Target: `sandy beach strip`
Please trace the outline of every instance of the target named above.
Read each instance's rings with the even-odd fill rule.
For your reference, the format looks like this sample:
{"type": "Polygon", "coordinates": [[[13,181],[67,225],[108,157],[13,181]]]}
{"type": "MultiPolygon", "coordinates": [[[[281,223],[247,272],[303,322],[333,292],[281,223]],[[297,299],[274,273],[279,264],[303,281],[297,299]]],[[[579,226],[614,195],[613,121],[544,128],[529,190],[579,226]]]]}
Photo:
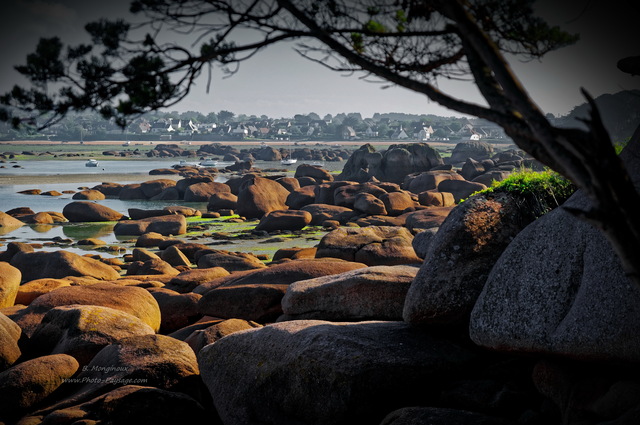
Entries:
{"type": "Polygon", "coordinates": [[[108,173],[104,174],[68,174],[46,175],[0,175],[0,185],[33,185],[36,187],[41,184],[83,183],[94,183],[99,184],[104,182],[121,183],[135,183],[163,178],[176,180],[182,177],[175,175],[150,175],[147,173],[108,173]]]}

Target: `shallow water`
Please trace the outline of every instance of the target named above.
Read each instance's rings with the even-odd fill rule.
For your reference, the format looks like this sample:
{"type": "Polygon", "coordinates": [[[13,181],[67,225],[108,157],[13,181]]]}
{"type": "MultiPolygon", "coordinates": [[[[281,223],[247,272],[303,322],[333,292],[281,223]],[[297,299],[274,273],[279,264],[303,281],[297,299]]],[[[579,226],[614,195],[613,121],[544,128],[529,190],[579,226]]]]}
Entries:
{"type": "MultiPolygon", "coordinates": [[[[9,242],[13,241],[43,243],[57,237],[65,239],[70,238],[75,242],[79,240],[90,238],[97,238],[103,240],[109,245],[117,245],[121,242],[130,238],[117,238],[113,233],[114,223],[62,223],[50,225],[26,225],[4,234],[0,230],[0,241],[9,242]]],[[[73,202],[72,198],[73,194],[64,194],[58,197],[39,195],[24,195],[16,192],[34,188],[30,185],[0,185],[0,211],[7,211],[13,208],[24,207],[29,207],[35,212],[50,211],[61,212],[68,203],[73,202]]],[[[179,205],[186,206],[206,211],[206,203],[198,202],[134,200],[104,199],[106,200],[93,201],[127,215],[130,208],[147,209],[161,209],[166,206],[179,205]]],[[[40,189],[44,191],[55,190],[59,192],[66,190],[77,191],[81,186],[92,187],[97,183],[72,183],[39,185],[40,189]]],[[[94,249],[91,248],[82,248],[65,246],[63,249],[82,254],[94,249]]],[[[51,250],[62,249],[59,247],[45,247],[44,250],[51,250]]],[[[105,257],[114,255],[105,253],[105,257]]]]}
{"type": "Polygon", "coordinates": [[[107,173],[148,173],[150,170],[160,168],[170,168],[179,161],[175,159],[151,160],[100,160],[98,167],[86,167],[85,165],[87,158],[82,159],[68,160],[28,160],[7,162],[1,165],[5,167],[0,169],[0,175],[54,175],[77,174],[93,174],[97,175],[107,173]]]}
{"type": "MultiPolygon", "coordinates": [[[[27,160],[7,162],[0,164],[0,175],[54,175],[77,174],[91,174],[95,175],[106,174],[124,174],[128,173],[135,174],[141,173],[145,174],[154,169],[165,168],[170,168],[179,162],[177,158],[145,160],[135,160],[131,159],[121,160],[99,160],[99,167],[85,167],[87,158],[71,160],[27,160]]],[[[255,161],[253,166],[263,169],[282,169],[292,173],[295,172],[296,167],[306,162],[299,160],[296,164],[288,165],[283,165],[278,161],[255,161]]],[[[321,165],[329,171],[341,171],[345,162],[325,162],[321,165]]],[[[234,164],[231,162],[225,162],[219,161],[217,167],[221,168],[234,164]]],[[[194,163],[199,162],[194,159],[194,163]]],[[[191,163],[192,159],[187,161],[191,163]]]]}
{"type": "MultiPolygon", "coordinates": [[[[63,249],[80,254],[97,252],[104,257],[121,256],[133,247],[126,243],[131,237],[118,238],[113,233],[114,223],[63,223],[51,225],[26,225],[5,234],[0,233],[0,244],[14,241],[44,244],[42,250],[56,250],[63,249]],[[74,244],[80,239],[97,238],[106,242],[108,246],[125,246],[126,251],[107,252],[104,248],[80,247],[74,244]],[[74,242],[70,245],[66,243],[51,245],[54,238],[70,239],[74,242]]],[[[101,161],[99,168],[85,167],[84,160],[63,160],[21,161],[17,163],[23,168],[0,168],[0,175],[31,175],[104,174],[133,174],[129,181],[118,181],[118,183],[129,183],[138,182],[136,174],[147,174],[150,170],[160,168],[169,168],[178,161],[174,159],[166,160],[147,160],[101,161]]],[[[50,211],[61,212],[68,203],[72,202],[73,193],[62,193],[66,191],[76,192],[82,188],[97,186],[96,178],[86,182],[66,183],[0,185],[0,212],[20,207],[29,207],[35,212],[50,211]],[[61,192],[62,196],[26,195],[17,192],[38,188],[43,192],[52,191],[61,192]]],[[[315,245],[319,236],[325,232],[318,232],[308,238],[286,236],[278,242],[264,242],[270,238],[259,240],[235,239],[231,241],[220,241],[210,238],[195,238],[194,242],[212,244],[212,248],[272,255],[279,248],[299,246],[306,247],[315,245]]],[[[179,201],[159,201],[106,199],[93,201],[127,215],[130,208],[147,209],[161,209],[166,206],[179,205],[186,206],[206,211],[206,203],[198,203],[179,201]]],[[[221,221],[209,222],[210,232],[225,231],[235,233],[251,231],[258,222],[251,222],[229,226],[221,221]]],[[[282,174],[293,175],[298,164],[286,168],[278,162],[257,162],[255,166],[262,169],[274,169],[285,170],[282,174]]],[[[340,170],[345,163],[332,163],[327,169],[340,170]]],[[[219,175],[215,180],[222,182],[227,180],[227,175],[219,175]]],[[[5,167],[12,165],[5,162],[5,167]]],[[[167,177],[161,175],[157,178],[167,177]]]]}
{"type": "MultiPolygon", "coordinates": [[[[62,212],[63,208],[69,203],[75,201],[72,199],[73,193],[61,193],[65,191],[79,191],[81,187],[93,187],[100,183],[92,182],[86,182],[84,183],[58,183],[38,185],[38,188],[44,192],[54,190],[63,194],[59,196],[33,195],[22,194],[17,192],[35,188],[31,185],[0,185],[0,211],[5,211],[19,207],[30,207],[34,212],[49,211],[62,212]]],[[[108,207],[128,216],[128,208],[151,209],[161,209],[166,206],[179,205],[187,206],[199,209],[206,209],[206,203],[175,201],[126,200],[112,199],[103,199],[105,200],[92,201],[108,207]]]]}

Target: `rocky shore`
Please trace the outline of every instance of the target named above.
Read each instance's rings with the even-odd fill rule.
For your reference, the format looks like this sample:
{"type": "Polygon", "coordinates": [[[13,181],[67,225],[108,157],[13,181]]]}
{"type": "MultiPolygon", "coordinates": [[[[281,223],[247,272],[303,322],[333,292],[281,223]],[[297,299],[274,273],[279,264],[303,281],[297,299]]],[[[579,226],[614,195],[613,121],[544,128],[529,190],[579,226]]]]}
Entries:
{"type": "MultiPolygon", "coordinates": [[[[190,167],[154,170],[130,183],[115,177],[77,192],[62,211],[32,211],[25,207],[0,212],[0,230],[10,235],[10,230],[33,224],[112,222],[114,235],[136,241],[131,252],[119,257],[41,250],[28,243],[7,241],[0,252],[0,424],[53,424],[376,424],[385,425],[434,424],[609,425],[636,424],[640,418],[640,290],[627,280],[613,251],[599,232],[560,208],[540,209],[541,196],[502,190],[473,194],[523,168],[542,169],[534,160],[517,150],[496,152],[485,142],[460,143],[446,161],[428,143],[394,145],[381,152],[366,144],[349,156],[339,176],[313,165],[299,164],[293,177],[254,168],[251,158],[237,158],[227,170],[190,167]],[[323,235],[314,246],[281,248],[270,256],[219,249],[215,241],[226,236],[211,234],[206,241],[194,237],[190,220],[197,217],[233,220],[253,226],[250,235],[264,239],[318,230],[323,235]],[[106,198],[207,203],[206,211],[180,206],[117,212],[99,203],[106,198]],[[214,180],[220,172],[229,176],[224,184],[214,180]]],[[[639,142],[633,140],[621,155],[640,188],[639,142]]],[[[578,190],[565,203],[575,208],[589,208],[589,199],[578,190]]],[[[100,245],[97,238],[82,243],[100,245]]]]}

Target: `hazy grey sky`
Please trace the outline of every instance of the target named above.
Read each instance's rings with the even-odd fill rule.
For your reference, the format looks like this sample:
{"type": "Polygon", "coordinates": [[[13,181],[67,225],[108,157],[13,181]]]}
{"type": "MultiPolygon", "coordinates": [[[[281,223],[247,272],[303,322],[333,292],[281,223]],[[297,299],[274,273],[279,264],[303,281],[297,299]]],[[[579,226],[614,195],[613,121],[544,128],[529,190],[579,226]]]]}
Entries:
{"type": "MultiPolygon", "coordinates": [[[[238,73],[231,78],[223,79],[218,71],[214,75],[212,90],[207,95],[204,81],[199,82],[188,98],[172,109],[181,111],[196,110],[205,113],[226,109],[238,114],[290,117],[297,113],[336,114],[342,112],[360,112],[366,118],[377,112],[399,112],[451,116],[457,113],[438,106],[423,96],[402,88],[381,89],[381,85],[360,80],[357,76],[343,76],[298,56],[288,44],[270,47],[242,65],[238,73]]],[[[549,54],[541,61],[525,63],[512,62],[514,69],[531,95],[544,111],[562,115],[568,113],[575,105],[585,102],[579,90],[583,86],[594,96],[640,87],[640,77],[631,77],[617,70],[615,62],[622,57],[640,54],[637,31],[637,19],[634,6],[639,0],[542,0],[538,2],[541,13],[550,21],[582,36],[576,45],[549,54]]],[[[0,65],[0,93],[4,93],[21,80],[13,66],[24,62],[25,55],[32,51],[40,37],[60,36],[64,42],[74,44],[85,39],[84,24],[101,17],[123,17],[127,15],[129,0],[15,0],[3,7],[3,24],[0,28],[0,46],[2,54],[0,65]]],[[[462,99],[480,101],[475,88],[467,83],[441,87],[462,99]]]]}

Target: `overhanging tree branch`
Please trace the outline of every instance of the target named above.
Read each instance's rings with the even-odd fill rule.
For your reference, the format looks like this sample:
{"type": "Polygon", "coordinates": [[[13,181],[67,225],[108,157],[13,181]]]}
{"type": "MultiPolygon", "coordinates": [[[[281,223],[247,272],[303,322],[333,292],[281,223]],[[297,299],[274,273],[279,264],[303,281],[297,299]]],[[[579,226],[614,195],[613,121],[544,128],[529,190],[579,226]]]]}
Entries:
{"type": "MultiPolygon", "coordinates": [[[[132,3],[132,10],[145,14],[152,32],[138,45],[127,36],[128,26],[120,22],[102,22],[91,27],[98,44],[105,48],[100,55],[92,54],[92,47],[77,46],[63,57],[59,43],[52,42],[39,46],[38,55],[28,57],[27,66],[18,69],[33,82],[34,88],[27,90],[17,88],[0,99],[2,103],[30,113],[25,117],[1,113],[0,118],[18,123],[23,119],[33,121],[47,113],[46,126],[73,110],[94,109],[124,125],[127,118],[145,111],[170,106],[185,98],[205,66],[219,65],[227,75],[232,75],[238,65],[269,45],[287,40],[297,40],[299,54],[319,62],[313,54],[324,53],[321,63],[334,70],[360,72],[425,95],[439,104],[457,112],[490,120],[501,126],[522,149],[569,178],[590,196],[594,208],[579,214],[597,223],[611,243],[630,277],[640,285],[640,198],[611,144],[593,100],[584,92],[592,108],[587,130],[555,128],[533,101],[512,71],[503,54],[508,52],[533,59],[555,49],[575,42],[577,38],[545,23],[533,15],[531,0],[411,0],[397,2],[382,0],[201,0],[137,0],[132,3]],[[485,106],[454,97],[437,87],[440,79],[467,79],[471,77],[486,101],[485,106]],[[185,33],[200,32],[196,44],[210,35],[198,51],[171,43],[157,43],[160,28],[185,33]],[[249,41],[239,42],[235,35],[245,30],[255,36],[249,41]],[[319,41],[318,45],[303,42],[309,39],[319,41]]],[[[620,63],[622,68],[637,71],[637,59],[620,63]]]]}

